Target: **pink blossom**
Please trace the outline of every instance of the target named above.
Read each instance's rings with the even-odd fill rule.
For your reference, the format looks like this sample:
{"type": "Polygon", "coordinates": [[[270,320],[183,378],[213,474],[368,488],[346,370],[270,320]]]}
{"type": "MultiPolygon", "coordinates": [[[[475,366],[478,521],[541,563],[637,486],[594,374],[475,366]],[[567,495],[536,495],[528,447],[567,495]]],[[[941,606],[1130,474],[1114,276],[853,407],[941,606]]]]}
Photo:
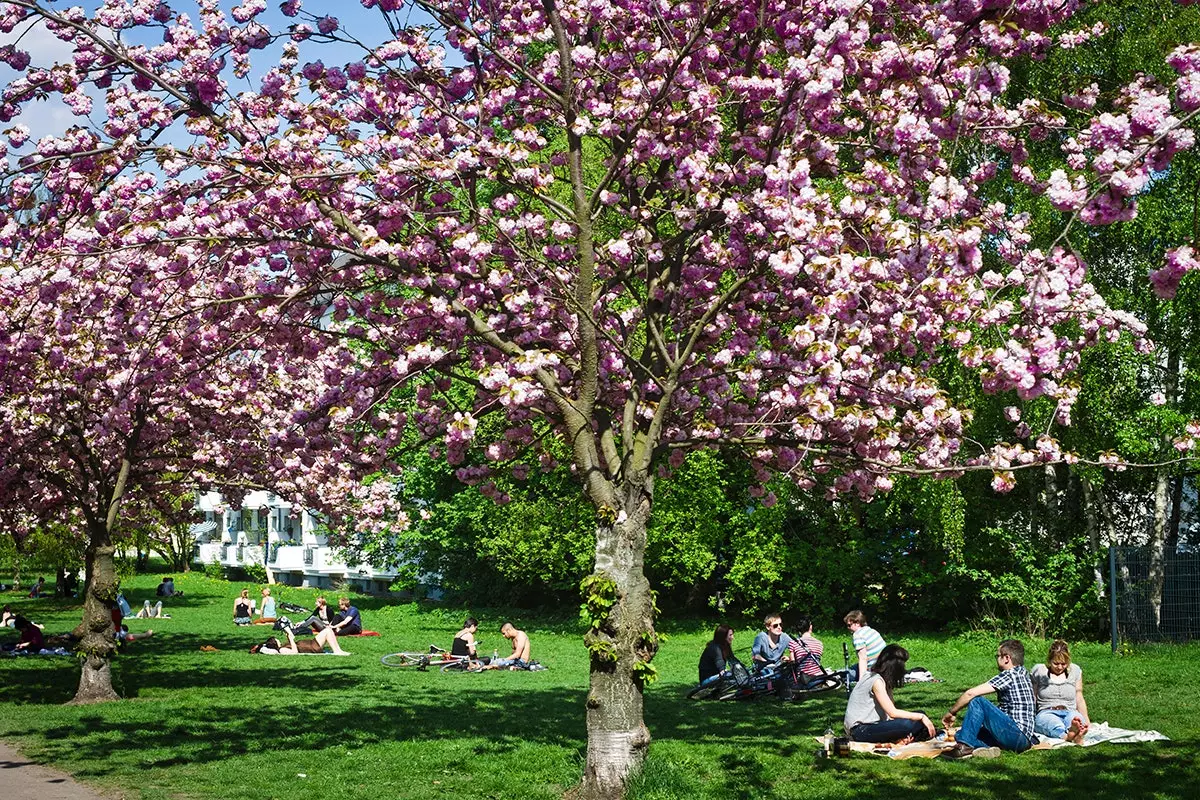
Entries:
{"type": "Polygon", "coordinates": [[[1179,282],[1186,273],[1196,269],[1200,266],[1190,245],[1187,245],[1167,250],[1164,256],[1164,263],[1162,267],[1150,273],[1150,281],[1156,294],[1161,298],[1170,299],[1175,296],[1179,282]]]}
{"type": "Polygon", "coordinates": [[[994,472],[991,484],[992,489],[999,493],[1006,493],[1012,490],[1016,485],[1016,478],[1014,472],[1005,470],[1007,471],[998,471],[994,472]]]}

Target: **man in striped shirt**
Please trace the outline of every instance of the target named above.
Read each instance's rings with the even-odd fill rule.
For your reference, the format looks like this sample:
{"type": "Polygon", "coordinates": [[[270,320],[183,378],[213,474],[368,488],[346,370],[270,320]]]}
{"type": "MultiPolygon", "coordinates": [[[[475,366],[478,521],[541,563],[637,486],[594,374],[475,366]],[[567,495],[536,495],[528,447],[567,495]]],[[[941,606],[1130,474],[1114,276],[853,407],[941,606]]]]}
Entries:
{"type": "Polygon", "coordinates": [[[818,683],[826,674],[821,664],[821,658],[823,651],[823,643],[813,635],[812,621],[806,617],[801,617],[796,624],[797,636],[792,638],[789,646],[791,651],[794,674],[793,683],[802,688],[818,683]]]}
{"type": "Polygon", "coordinates": [[[850,681],[855,682],[866,674],[873,665],[886,644],[881,635],[867,624],[867,619],[863,611],[855,609],[849,612],[844,618],[845,623],[852,633],[852,642],[857,654],[857,664],[850,668],[850,681]]]}
{"type": "Polygon", "coordinates": [[[1000,673],[988,681],[964,692],[952,706],[942,721],[948,728],[954,723],[957,713],[963,708],[968,709],[957,735],[955,747],[942,755],[954,759],[973,757],[996,757],[1004,750],[1022,752],[1030,748],[1034,742],[1034,719],[1035,701],[1030,677],[1024,666],[1024,648],[1021,641],[1010,639],[1001,642],[995,654],[1000,673]],[[998,694],[998,707],[981,696],[993,692],[998,694]]]}

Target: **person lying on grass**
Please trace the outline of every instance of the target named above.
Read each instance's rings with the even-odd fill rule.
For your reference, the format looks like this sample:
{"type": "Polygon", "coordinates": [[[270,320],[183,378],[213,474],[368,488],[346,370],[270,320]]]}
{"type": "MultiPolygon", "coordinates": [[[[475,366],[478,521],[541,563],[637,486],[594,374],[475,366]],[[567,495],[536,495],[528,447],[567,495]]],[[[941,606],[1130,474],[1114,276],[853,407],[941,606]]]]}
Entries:
{"type": "Polygon", "coordinates": [[[283,628],[287,637],[287,643],[283,644],[275,637],[271,637],[261,644],[253,646],[249,652],[254,653],[287,655],[300,654],[323,654],[326,646],[331,649],[332,655],[347,656],[351,654],[341,649],[336,636],[332,629],[327,628],[317,632],[314,639],[295,640],[291,624],[283,628]]]}
{"type": "Polygon", "coordinates": [[[935,735],[934,725],[925,713],[918,711],[907,711],[897,708],[893,701],[893,689],[903,686],[909,653],[902,647],[892,643],[882,650],[871,669],[862,680],[858,682],[850,696],[844,718],[844,726],[850,740],[862,742],[907,744],[914,741],[926,741],[935,735]]]}
{"type": "Polygon", "coordinates": [[[123,643],[132,642],[141,639],[151,638],[155,634],[152,629],[142,633],[131,633],[127,625],[121,624],[118,630],[113,633],[118,642],[123,643]]]}
{"type": "MultiPolygon", "coordinates": [[[[6,604],[0,612],[0,627],[4,627],[15,628],[17,619],[19,615],[11,609],[11,606],[6,604]]],[[[44,630],[45,625],[34,622],[31,623],[39,629],[44,630]]]]}
{"type": "Polygon", "coordinates": [[[137,618],[170,618],[169,614],[164,613],[162,600],[158,601],[152,606],[149,600],[145,600],[142,609],[134,616],[137,618]]]}

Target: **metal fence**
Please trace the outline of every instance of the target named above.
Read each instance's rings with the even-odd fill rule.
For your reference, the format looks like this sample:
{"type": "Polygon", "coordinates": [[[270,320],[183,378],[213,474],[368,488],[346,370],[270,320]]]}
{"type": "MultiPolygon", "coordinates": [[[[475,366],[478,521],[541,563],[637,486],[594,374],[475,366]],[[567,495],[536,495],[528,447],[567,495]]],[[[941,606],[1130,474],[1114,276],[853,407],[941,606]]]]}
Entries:
{"type": "Polygon", "coordinates": [[[1111,607],[1113,647],[1120,641],[1187,641],[1200,639],[1200,553],[1167,552],[1163,556],[1161,571],[1154,570],[1150,550],[1144,547],[1109,547],[1110,586],[1116,588],[1111,594],[1111,607]]]}

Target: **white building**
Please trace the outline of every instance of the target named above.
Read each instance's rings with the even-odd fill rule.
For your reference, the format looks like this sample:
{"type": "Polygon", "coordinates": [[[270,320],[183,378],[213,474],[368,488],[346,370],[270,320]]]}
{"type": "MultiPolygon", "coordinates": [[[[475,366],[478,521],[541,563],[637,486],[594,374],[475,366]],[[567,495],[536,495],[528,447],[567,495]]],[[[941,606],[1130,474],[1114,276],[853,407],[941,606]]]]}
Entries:
{"type": "Polygon", "coordinates": [[[307,510],[296,516],[290,503],[271,492],[254,491],[244,497],[241,509],[232,509],[219,492],[208,492],[199,496],[196,509],[204,515],[204,521],[192,526],[197,543],[193,559],[202,564],[217,563],[233,568],[256,564],[270,568],[277,583],[314,588],[333,588],[336,583],[367,592],[385,592],[396,576],[395,571],[377,570],[369,564],[347,563],[338,557],[337,549],[329,546],[318,516],[307,510]]]}

